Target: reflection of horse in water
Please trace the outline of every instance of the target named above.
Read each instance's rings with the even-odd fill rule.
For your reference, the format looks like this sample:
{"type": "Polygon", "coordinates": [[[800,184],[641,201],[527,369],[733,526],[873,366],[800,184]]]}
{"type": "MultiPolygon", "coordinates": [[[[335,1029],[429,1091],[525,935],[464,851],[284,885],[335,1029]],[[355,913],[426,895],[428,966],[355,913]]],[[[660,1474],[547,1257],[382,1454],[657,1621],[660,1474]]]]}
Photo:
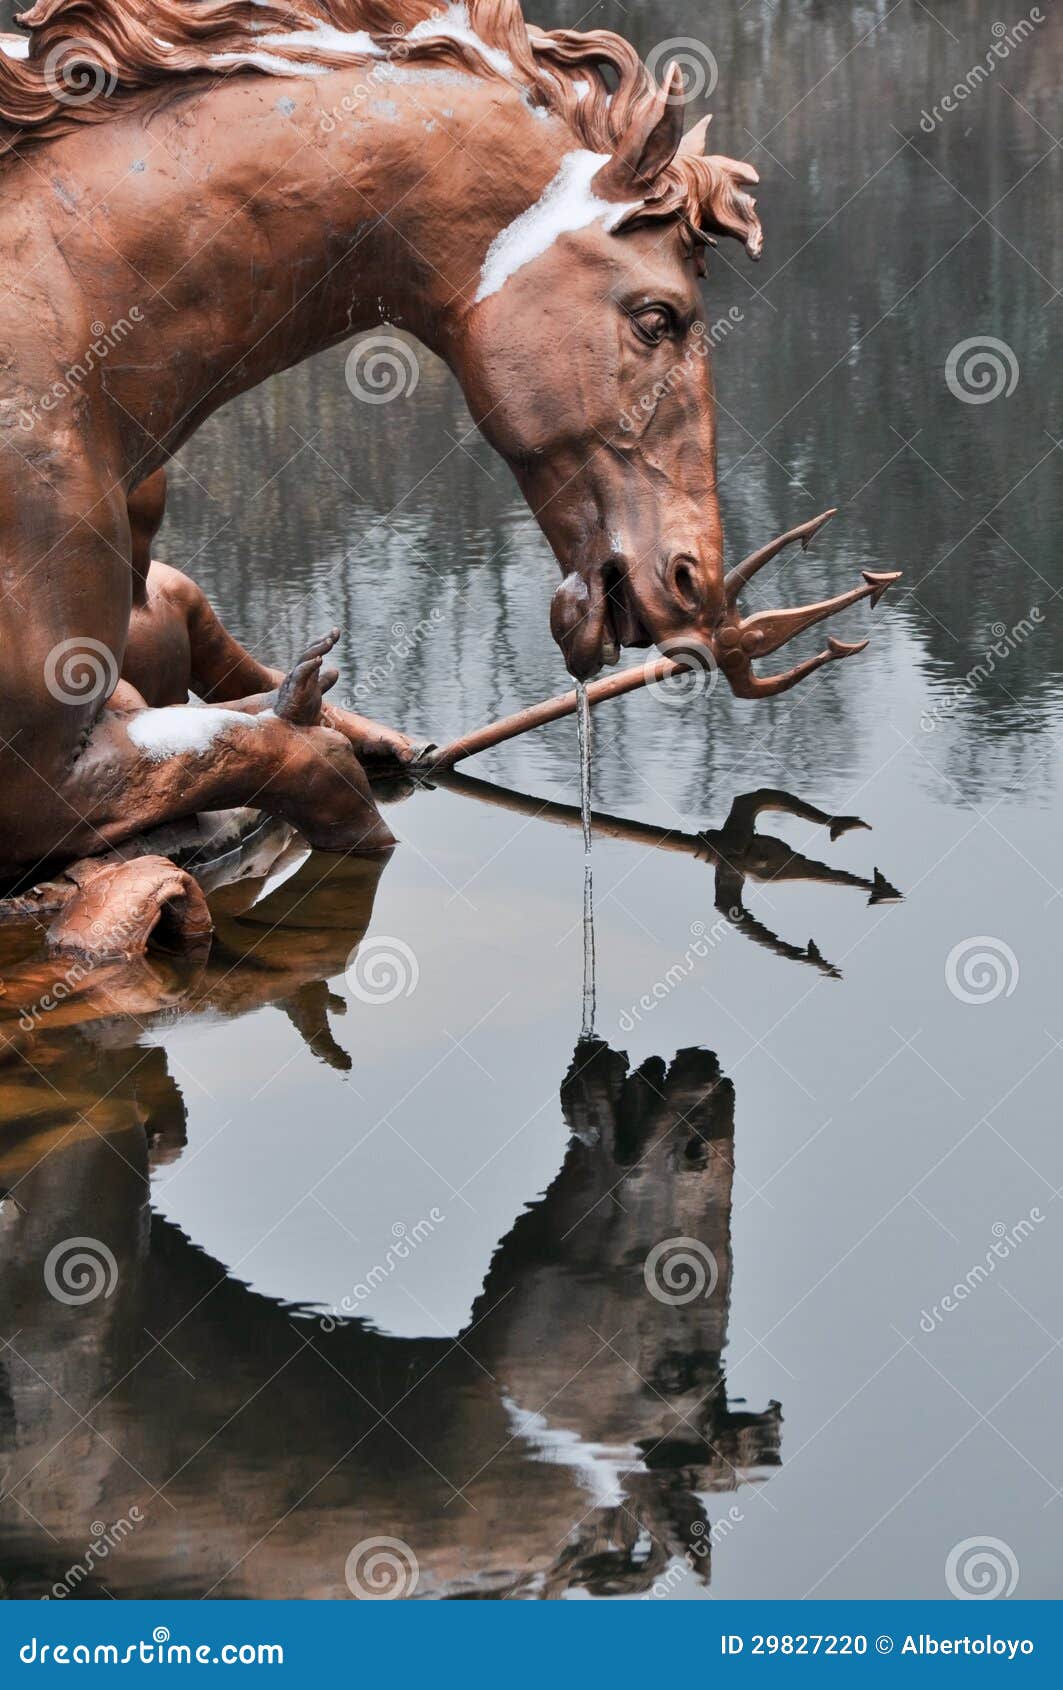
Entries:
{"type": "Polygon", "coordinates": [[[403,1539],[418,1559],[418,1595],[558,1595],[578,1585],[600,1593],[647,1591],[677,1557],[709,1576],[713,1492],[729,1491],[778,1461],[778,1405],[756,1413],[730,1409],[722,1360],[731,1283],[730,1222],[734,1092],[710,1053],[692,1050],[627,1071],[626,1058],[598,1043],[580,1044],[560,1096],[572,1139],[558,1176],[500,1244],[467,1328],[457,1340],[389,1338],[356,1320],[334,1326],[253,1293],[147,1206],[149,1167],[181,1155],[186,1111],[160,1046],[142,1047],[139,1034],[178,1003],[236,1015],[271,1001],[283,1007],[327,1061],[344,1058],[327,1027],[328,985],[368,922],[379,865],[309,857],[260,904],[261,880],[242,881],[212,899],[219,942],[191,987],[136,966],[92,975],[79,1002],[40,1017],[26,1016],[34,965],[7,971],[13,1045],[4,1061],[0,1228],[6,1262],[0,1306],[0,1461],[7,1546],[2,1571],[14,1592],[138,1595],[346,1596],[345,1561],[353,1546],[379,1535],[403,1539]],[[62,1301],[47,1290],[43,1263],[62,1287],[62,1244],[95,1239],[102,1290],[91,1302],[62,1301]],[[656,1248],[675,1238],[697,1241],[701,1277],[690,1296],[647,1262],[656,1248]],[[86,1556],[96,1523],[125,1523],[106,1560],[86,1556]]]}
{"type": "MultiPolygon", "coordinates": [[[[321,857],[274,827],[204,877],[216,931],[210,954],[193,969],[156,955],[65,974],[65,993],[25,921],[0,928],[0,1115],[5,1122],[0,1176],[0,1465],[5,1544],[0,1570],[17,1593],[218,1594],[246,1596],[344,1596],[347,1553],[368,1538],[402,1538],[420,1564],[419,1595],[559,1595],[577,1585],[601,1594],[673,1589],[684,1566],[707,1580],[713,1544],[741,1525],[746,1499],[717,1510],[708,1498],[741,1486],[779,1462],[780,1407],[731,1408],[723,1364],[731,1283],[730,1211],[734,1160],[734,1090],[709,1052],[689,1049],[629,1071],[626,1057],[594,1040],[581,1041],[560,1092],[571,1141],[558,1175],[500,1243],[467,1327],[456,1339],[392,1338],[357,1320],[337,1324],[254,1293],[148,1206],[148,1172],[184,1154],[187,1112],[162,1045],[143,1041],[175,1015],[235,1018],[270,1004],[285,1013],[319,1059],[342,1071],[353,1064],[329,1020],[342,1003],[329,987],[370,925],[381,860],[321,857]],[[60,1249],[80,1240],[93,1246],[104,1293],[83,1302],[60,1249]],[[75,1295],[67,1302],[49,1293],[45,1275],[75,1295]]],[[[810,879],[892,896],[889,885],[814,863],[755,825],[766,808],[828,826],[833,838],[857,823],[766,788],[736,799],[723,826],[686,837],[600,817],[600,829],[705,858],[717,868],[717,903],[733,908],[731,879],[810,879]]],[[[519,810],[533,800],[457,777],[452,786],[519,810]]],[[[536,806],[545,819],[570,822],[568,806],[536,806]]]]}

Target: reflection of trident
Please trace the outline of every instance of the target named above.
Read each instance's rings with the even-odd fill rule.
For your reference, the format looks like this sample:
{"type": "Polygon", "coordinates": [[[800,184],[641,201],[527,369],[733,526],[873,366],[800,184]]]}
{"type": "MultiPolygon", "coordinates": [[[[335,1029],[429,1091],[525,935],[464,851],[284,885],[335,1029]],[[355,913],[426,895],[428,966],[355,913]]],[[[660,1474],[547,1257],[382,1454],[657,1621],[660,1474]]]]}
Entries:
{"type": "MultiPolygon", "coordinates": [[[[850,830],[870,828],[855,816],[834,816],[780,789],[762,788],[736,798],[722,827],[688,834],[594,811],[592,818],[595,834],[692,856],[716,866],[715,905],[732,925],[754,942],[790,960],[808,963],[830,978],[841,978],[841,971],[825,959],[811,939],[806,947],[793,945],[777,936],[742,905],[742,893],[747,877],[759,882],[802,881],[853,887],[868,892],[870,904],[898,901],[902,895],[875,869],[871,879],[810,859],[778,838],[754,831],[761,810],[775,810],[828,828],[833,842],[850,830]]],[[[544,800],[470,776],[449,772],[432,777],[435,784],[521,814],[571,827],[581,827],[581,812],[576,806],[544,800]]]]}

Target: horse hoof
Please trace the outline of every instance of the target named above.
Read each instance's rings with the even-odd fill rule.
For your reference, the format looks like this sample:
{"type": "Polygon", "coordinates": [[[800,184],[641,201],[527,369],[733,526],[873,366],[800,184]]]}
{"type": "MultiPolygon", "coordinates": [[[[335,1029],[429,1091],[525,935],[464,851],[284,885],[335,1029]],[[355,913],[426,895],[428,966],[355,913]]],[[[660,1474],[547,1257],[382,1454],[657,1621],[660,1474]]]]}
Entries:
{"type": "Polygon", "coordinates": [[[181,954],[201,953],[209,944],[213,926],[204,895],[193,877],[163,856],[147,856],[120,863],[85,859],[71,865],[64,871],[76,890],[48,929],[47,946],[52,953],[81,955],[95,961],[131,958],[145,954],[151,941],[154,948],[181,954]]]}

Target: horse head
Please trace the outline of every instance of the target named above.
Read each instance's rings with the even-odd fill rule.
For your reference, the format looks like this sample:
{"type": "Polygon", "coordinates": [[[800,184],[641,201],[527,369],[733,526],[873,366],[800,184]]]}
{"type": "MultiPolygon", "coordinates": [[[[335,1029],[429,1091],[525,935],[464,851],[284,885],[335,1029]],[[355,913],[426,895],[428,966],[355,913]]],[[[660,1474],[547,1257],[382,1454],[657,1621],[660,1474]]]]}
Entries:
{"type": "Polygon", "coordinates": [[[623,132],[607,151],[607,131],[616,126],[605,84],[582,99],[592,110],[573,114],[588,143],[566,152],[538,198],[495,237],[486,254],[466,326],[462,378],[477,422],[511,467],[564,573],[551,605],[551,629],[574,676],[585,679],[625,647],[696,640],[708,647],[725,609],[723,546],[716,486],[716,435],[711,356],[698,287],[705,243],[716,234],[734,235],[757,257],[763,236],[749,188],[758,178],[749,164],[703,154],[707,118],[684,136],[675,70],[662,88],[643,77],[628,100],[623,132]]]}

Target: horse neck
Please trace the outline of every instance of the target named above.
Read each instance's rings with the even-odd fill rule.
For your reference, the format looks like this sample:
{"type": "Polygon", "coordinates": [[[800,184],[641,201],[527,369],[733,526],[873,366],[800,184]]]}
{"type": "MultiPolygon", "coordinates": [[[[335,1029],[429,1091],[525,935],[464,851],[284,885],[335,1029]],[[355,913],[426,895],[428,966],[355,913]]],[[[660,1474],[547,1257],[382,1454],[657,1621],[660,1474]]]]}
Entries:
{"type": "Polygon", "coordinates": [[[558,120],[535,114],[521,91],[497,79],[415,64],[391,67],[366,95],[367,81],[351,112],[351,72],[336,72],[313,81],[309,90],[318,112],[315,141],[325,165],[316,215],[358,238],[349,263],[336,266],[339,289],[338,315],[329,322],[338,337],[383,321],[408,328],[444,356],[475,297],[484,257],[495,236],[531,204],[554,175],[563,154],[578,143],[558,120]]]}
{"type": "MultiPolygon", "coordinates": [[[[350,109],[351,70],[300,80],[237,77],[212,92],[197,109],[196,133],[174,129],[185,154],[168,187],[176,203],[160,200],[160,217],[147,237],[133,177],[125,178],[126,216],[115,193],[108,200],[136,244],[129,260],[160,292],[145,305],[148,332],[164,361],[169,347],[189,378],[164,407],[180,424],[169,430],[153,393],[154,430],[173,450],[218,403],[356,332],[384,322],[408,330],[451,362],[490,241],[537,197],[574,141],[560,122],[535,116],[519,92],[490,78],[409,68],[395,72],[350,109]],[[204,185],[210,192],[215,232],[203,240],[204,185]],[[197,215],[183,219],[182,194],[197,215]]],[[[137,415],[143,406],[131,392],[128,407],[137,415]]],[[[110,241],[121,245],[122,232],[111,228],[110,241]]]]}

